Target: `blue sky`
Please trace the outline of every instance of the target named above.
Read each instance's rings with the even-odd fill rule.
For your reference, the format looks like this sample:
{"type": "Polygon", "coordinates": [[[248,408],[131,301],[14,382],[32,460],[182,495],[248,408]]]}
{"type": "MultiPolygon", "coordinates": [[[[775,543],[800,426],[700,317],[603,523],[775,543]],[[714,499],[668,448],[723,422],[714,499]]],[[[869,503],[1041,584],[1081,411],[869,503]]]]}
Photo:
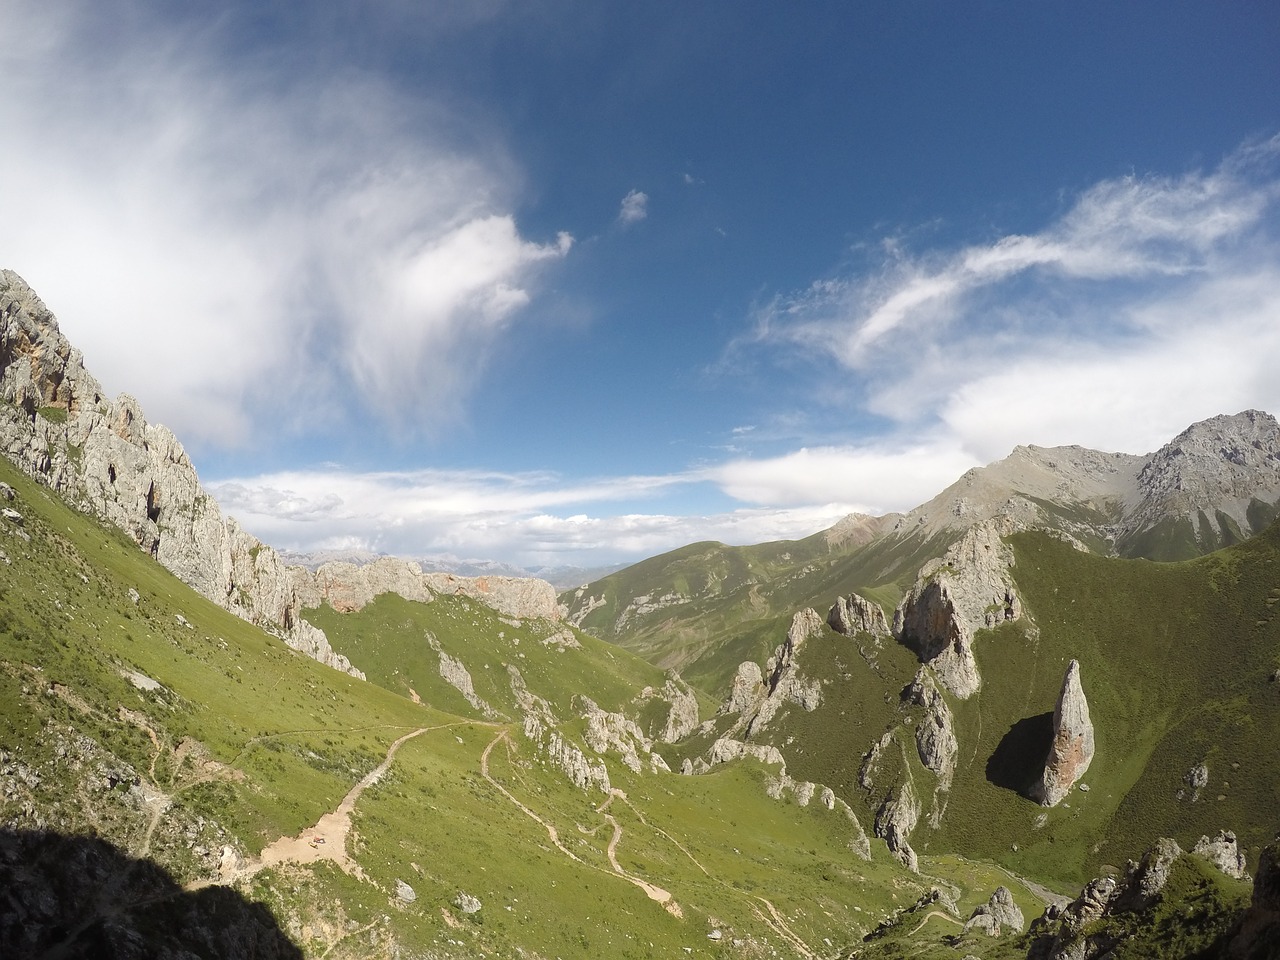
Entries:
{"type": "Polygon", "coordinates": [[[150,418],[174,428],[225,509],[273,545],[499,559],[530,566],[633,560],[701,538],[746,542],[809,535],[848,513],[907,509],[1021,442],[1149,452],[1196,419],[1252,407],[1280,411],[1280,12],[1264,3],[778,3],[430,2],[174,4],[4,1],[9,43],[0,54],[0,198],[7,212],[0,261],[33,284],[108,390],[134,393],[150,418]]]}

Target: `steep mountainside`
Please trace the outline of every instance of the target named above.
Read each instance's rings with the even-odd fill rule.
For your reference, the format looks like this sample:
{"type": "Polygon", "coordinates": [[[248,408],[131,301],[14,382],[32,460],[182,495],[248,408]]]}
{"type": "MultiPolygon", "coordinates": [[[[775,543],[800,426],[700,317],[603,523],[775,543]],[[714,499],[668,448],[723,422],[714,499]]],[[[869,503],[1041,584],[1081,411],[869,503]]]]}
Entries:
{"type": "Polygon", "coordinates": [[[62,335],[51,312],[15,272],[0,270],[0,450],[9,460],[83,510],[114,524],[190,587],[226,609],[283,637],[291,646],[335,668],[359,677],[361,672],[330,648],[325,634],[301,617],[301,607],[332,591],[371,596],[390,590],[403,590],[421,600],[436,592],[474,596],[513,616],[559,616],[553,589],[542,581],[498,576],[475,578],[423,573],[417,564],[385,557],[361,570],[350,564],[329,564],[314,573],[302,567],[286,567],[277,552],[240,528],[205,492],[182,445],[166,427],[147,423],[136,400],[126,395],[110,401],[84,365],[82,355],[62,335]]]}
{"type": "MultiPolygon", "coordinates": [[[[0,460],[0,899],[0,955],[100,956],[254,955],[347,958],[375,956],[476,957],[718,956],[734,940],[744,956],[810,955],[825,939],[846,950],[899,905],[927,892],[876,844],[869,861],[848,848],[865,835],[842,809],[767,794],[777,771],[747,762],[698,779],[666,773],[652,743],[678,734],[692,700],[687,691],[642,661],[550,620],[508,618],[466,596],[444,596],[426,604],[386,593],[355,613],[315,610],[345,650],[367,662],[372,683],[330,670],[192,592],[120,532],[78,512],[0,460]]],[[[983,901],[999,881],[996,871],[979,867],[963,880],[962,905],[983,901]]]]}
{"type": "Polygon", "coordinates": [[[681,673],[708,689],[722,689],[741,659],[763,659],[796,608],[828,606],[836,594],[855,590],[891,609],[903,597],[926,562],[939,557],[975,524],[990,523],[1002,535],[1033,529],[1052,530],[1102,556],[1144,557],[1161,560],[1190,559],[1253,536],[1280,514],[1280,424],[1268,413],[1249,411],[1196,423],[1160,450],[1144,457],[1069,447],[1018,447],[1005,460],[971,470],[933,499],[906,514],[850,518],[809,539],[746,547],[699,543],[652,559],[560,595],[571,622],[681,673]]]}

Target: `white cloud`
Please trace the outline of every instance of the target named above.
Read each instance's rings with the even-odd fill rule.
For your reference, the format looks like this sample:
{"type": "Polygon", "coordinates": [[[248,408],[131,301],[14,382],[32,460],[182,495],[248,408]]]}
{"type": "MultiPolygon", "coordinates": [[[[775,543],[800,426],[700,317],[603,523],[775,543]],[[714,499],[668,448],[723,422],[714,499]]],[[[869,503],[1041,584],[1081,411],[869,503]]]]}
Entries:
{"type": "Polygon", "coordinates": [[[643,192],[633,189],[621,201],[618,217],[618,221],[625,226],[644,220],[648,215],[648,208],[649,196],[643,192]]]}
{"type": "Polygon", "coordinates": [[[725,492],[741,502],[773,506],[799,507],[814,504],[840,503],[846,505],[845,511],[876,514],[909,509],[930,498],[975,464],[972,456],[944,439],[898,446],[882,445],[806,448],[772,458],[733,460],[706,470],[706,476],[718,483],[725,492]]]}
{"type": "Polygon", "coordinates": [[[22,136],[0,154],[0,192],[8,223],[0,239],[0,262],[22,274],[44,298],[107,387],[138,393],[150,417],[165,422],[190,442],[232,443],[246,438],[255,411],[268,410],[270,419],[341,416],[337,396],[354,386],[365,403],[420,425],[453,417],[481,370],[485,350],[535,293],[537,271],[569,251],[567,235],[540,244],[521,236],[508,207],[519,178],[499,144],[436,103],[408,98],[377,78],[339,68],[326,73],[291,72],[260,59],[230,59],[234,39],[209,26],[169,26],[139,5],[14,3],[6,12],[8,32],[25,40],[0,49],[0,124],[22,136]]]}
{"type": "Polygon", "coordinates": [[[1280,192],[1280,136],[1236,150],[1213,172],[1104,181],[1081,193],[1058,219],[1036,234],[1007,236],[985,245],[911,256],[892,243],[882,267],[862,275],[819,280],[801,294],[772,301],[756,315],[750,344],[816,351],[857,374],[856,406],[883,419],[900,448],[923,430],[982,463],[1002,457],[1017,443],[1076,444],[1141,453],[1153,450],[1195,420],[1250,407],[1280,407],[1274,371],[1280,368],[1280,255],[1274,215],[1280,192]]]}
{"type": "Polygon", "coordinates": [[[209,486],[223,508],[265,541],[282,548],[303,550],[344,548],[413,555],[448,553],[471,558],[497,558],[526,565],[611,561],[621,556],[636,559],[704,538],[740,544],[809,535],[852,511],[851,505],[834,502],[787,507],[750,508],[695,515],[635,511],[633,504],[714,479],[697,471],[667,476],[622,476],[573,483],[547,473],[510,474],[479,471],[348,472],[337,467],[226,480],[209,486]],[[602,504],[627,505],[621,510],[599,510],[602,504]]]}

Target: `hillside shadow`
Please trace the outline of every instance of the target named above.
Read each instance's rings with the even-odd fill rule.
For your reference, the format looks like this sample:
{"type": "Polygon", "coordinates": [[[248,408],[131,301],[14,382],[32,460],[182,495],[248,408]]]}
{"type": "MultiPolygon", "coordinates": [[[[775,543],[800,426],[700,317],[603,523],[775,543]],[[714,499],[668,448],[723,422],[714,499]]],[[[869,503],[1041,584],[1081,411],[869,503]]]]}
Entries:
{"type": "Polygon", "coordinates": [[[1004,736],[987,762],[986,779],[997,786],[1012,790],[1025,796],[1031,785],[1041,777],[1053,738],[1053,713],[1049,712],[1017,721],[1004,736]]]}
{"type": "Polygon", "coordinates": [[[150,860],[134,858],[103,839],[0,827],[0,956],[10,960],[153,960],[257,958],[264,960],[302,960],[302,952],[284,933],[264,905],[247,900],[231,889],[214,886],[189,893],[163,867],[150,860]]]}

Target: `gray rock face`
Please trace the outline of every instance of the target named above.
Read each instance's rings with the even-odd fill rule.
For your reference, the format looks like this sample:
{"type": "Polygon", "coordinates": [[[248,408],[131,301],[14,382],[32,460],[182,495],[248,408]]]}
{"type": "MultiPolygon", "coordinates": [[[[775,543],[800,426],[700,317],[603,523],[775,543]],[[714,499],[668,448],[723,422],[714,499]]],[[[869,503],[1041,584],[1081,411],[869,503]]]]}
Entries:
{"type": "Polygon", "coordinates": [[[1252,409],[1237,414],[1217,416],[1193,425],[1146,460],[1137,477],[1137,489],[1128,510],[1117,531],[1117,540],[1124,540],[1168,518],[1194,518],[1197,535],[1209,532],[1200,529],[1204,522],[1213,528],[1213,533],[1249,536],[1257,532],[1249,515],[1249,505],[1256,500],[1271,504],[1280,501],[1280,425],[1272,415],[1252,409]]]}
{"type": "Polygon", "coordinates": [[[657,737],[661,742],[671,744],[675,743],[692,733],[699,725],[700,718],[698,700],[690,687],[676,675],[665,679],[661,695],[671,705],[663,729],[657,737]]]}
{"type": "Polygon", "coordinates": [[[1106,956],[1119,942],[1114,933],[1096,928],[1096,922],[1111,915],[1146,910],[1158,900],[1168,880],[1173,863],[1183,852],[1174,840],[1161,838],[1143,857],[1140,863],[1129,862],[1124,877],[1118,881],[1109,877],[1095,879],[1086,886],[1080,896],[1063,908],[1051,906],[1032,924],[1031,932],[1034,937],[1027,960],[1092,960],[1106,956]]]}
{"type": "Polygon", "coordinates": [[[948,790],[953,779],[958,746],[950,710],[941,694],[928,676],[922,670],[907,689],[905,697],[908,701],[924,708],[925,713],[916,730],[916,741],[918,753],[923,765],[937,776],[939,789],[948,790]]]}
{"type": "Polygon", "coordinates": [[[846,597],[839,597],[829,610],[827,621],[829,626],[838,633],[847,636],[855,636],[862,631],[876,638],[888,638],[891,634],[883,609],[878,605],[853,592],[846,597]]]}
{"type": "Polygon", "coordinates": [[[1078,661],[1072,660],[1068,666],[1062,689],[1055,707],[1053,721],[1054,736],[1041,780],[1032,786],[1030,797],[1045,806],[1056,806],[1083,775],[1089,766],[1094,755],[1094,733],[1087,702],[1080,681],[1080,667],[1078,661]]]}
{"type": "Polygon", "coordinates": [[[968,933],[973,929],[979,930],[992,937],[998,937],[1004,935],[1016,935],[1022,933],[1025,926],[1025,918],[1016,903],[1010,890],[1006,887],[1001,886],[996,889],[988,902],[976,908],[968,921],[964,925],[963,932],[968,933]]]}
{"type": "Polygon", "coordinates": [[[738,666],[734,677],[728,699],[721,709],[721,713],[736,713],[745,717],[753,715],[766,695],[761,667],[753,661],[745,661],[738,666]]]}
{"type": "Polygon", "coordinates": [[[1232,831],[1221,830],[1213,840],[1203,835],[1196,844],[1192,852],[1207,859],[1226,875],[1236,879],[1248,879],[1246,858],[1239,849],[1236,835],[1232,831]]]}
{"type": "Polygon", "coordinates": [[[766,693],[747,729],[748,736],[759,732],[770,722],[785,703],[795,703],[807,711],[814,711],[821,704],[821,689],[819,681],[803,678],[798,662],[798,653],[807,640],[822,635],[824,627],[823,619],[810,607],[795,614],[783,644],[779,645],[766,665],[766,693]]]}
{"type": "Polygon", "coordinates": [[[542,619],[558,621],[562,614],[554,587],[541,579],[498,576],[462,577],[447,573],[423,573],[423,583],[428,590],[439,595],[463,595],[483,603],[505,616],[521,619],[542,619]]]}
{"type": "Polygon", "coordinates": [[[0,272],[0,451],[29,475],[60,493],[68,502],[117,526],[185,583],[224,608],[279,635],[287,643],[328,665],[363,678],[362,674],[332,650],[322,632],[301,620],[297,593],[277,554],[222,515],[217,503],[206,494],[183,447],[167,428],[147,423],[137,402],[126,394],[110,401],[84,366],[82,356],[62,335],[52,314],[23,281],[9,270],[0,272]]]}
{"type": "Polygon", "coordinates": [[[875,836],[885,840],[890,850],[909,871],[918,872],[918,857],[909,842],[909,835],[919,821],[921,809],[913,784],[907,779],[883,803],[877,812],[874,827],[875,836]]]}
{"type": "Polygon", "coordinates": [[[1014,559],[1012,551],[1001,539],[996,523],[988,521],[973,525],[942,557],[927,564],[920,570],[919,578],[895,611],[893,634],[917,652],[922,662],[932,665],[941,683],[955,696],[966,699],[979,689],[981,681],[972,652],[973,635],[977,630],[1021,617],[1021,607],[1010,572],[1014,559]]]}

